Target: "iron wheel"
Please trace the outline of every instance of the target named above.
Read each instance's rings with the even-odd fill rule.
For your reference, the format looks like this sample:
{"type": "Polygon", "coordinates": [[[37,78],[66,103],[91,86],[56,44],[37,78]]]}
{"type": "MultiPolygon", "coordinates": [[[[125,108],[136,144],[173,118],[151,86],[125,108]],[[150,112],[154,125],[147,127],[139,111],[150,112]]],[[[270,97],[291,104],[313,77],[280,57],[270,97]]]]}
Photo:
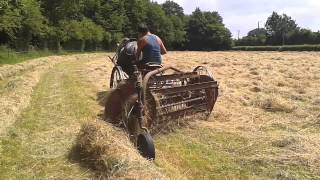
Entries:
{"type": "Polygon", "coordinates": [[[110,88],[113,89],[117,88],[117,87],[121,81],[126,80],[124,79],[128,79],[127,78],[125,74],[121,68],[120,66],[115,66],[117,67],[114,67],[111,74],[110,83],[110,88]]]}

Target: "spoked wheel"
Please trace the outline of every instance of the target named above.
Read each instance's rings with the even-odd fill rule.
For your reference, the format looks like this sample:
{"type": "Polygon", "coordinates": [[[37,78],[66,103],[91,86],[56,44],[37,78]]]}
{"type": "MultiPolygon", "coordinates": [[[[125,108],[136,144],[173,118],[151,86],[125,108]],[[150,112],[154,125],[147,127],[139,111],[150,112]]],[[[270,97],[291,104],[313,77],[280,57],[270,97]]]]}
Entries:
{"type": "MultiPolygon", "coordinates": [[[[207,104],[207,110],[205,114],[205,119],[207,119],[209,118],[211,114],[215,103],[218,95],[218,89],[216,88],[212,88],[214,89],[207,89],[202,93],[205,93],[207,104]]],[[[208,71],[207,67],[203,66],[198,66],[192,71],[195,72],[202,78],[200,78],[200,82],[215,81],[213,75],[208,71]]]]}
{"type": "Polygon", "coordinates": [[[141,128],[138,121],[136,105],[137,99],[137,95],[133,95],[125,102],[122,111],[122,120],[123,126],[126,131],[129,135],[130,139],[132,142],[137,148],[140,154],[145,158],[150,160],[154,160],[155,158],[155,149],[153,140],[149,132],[145,129],[141,128]]]}
{"type": "Polygon", "coordinates": [[[196,72],[200,75],[205,75],[213,79],[214,79],[212,73],[211,75],[210,71],[208,71],[207,67],[203,66],[199,66],[197,67],[192,71],[195,72],[196,72]]]}
{"type": "Polygon", "coordinates": [[[127,77],[123,71],[120,66],[117,66],[113,68],[110,81],[110,88],[113,89],[117,88],[117,87],[121,81],[127,79],[127,77]]]}

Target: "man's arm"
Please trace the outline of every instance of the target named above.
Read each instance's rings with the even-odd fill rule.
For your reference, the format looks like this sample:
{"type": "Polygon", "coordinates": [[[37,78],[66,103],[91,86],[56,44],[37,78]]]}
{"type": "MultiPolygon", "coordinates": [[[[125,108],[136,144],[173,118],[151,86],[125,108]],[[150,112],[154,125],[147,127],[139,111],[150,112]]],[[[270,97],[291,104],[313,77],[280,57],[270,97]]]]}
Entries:
{"type": "Polygon", "coordinates": [[[136,58],[136,62],[138,62],[140,58],[140,56],[142,52],[142,50],[146,44],[146,40],[143,38],[142,38],[138,40],[137,45],[138,46],[137,49],[136,58]]]}
{"type": "Polygon", "coordinates": [[[161,55],[167,54],[167,52],[166,48],[163,43],[161,39],[158,37],[158,41],[160,45],[161,55]]]}

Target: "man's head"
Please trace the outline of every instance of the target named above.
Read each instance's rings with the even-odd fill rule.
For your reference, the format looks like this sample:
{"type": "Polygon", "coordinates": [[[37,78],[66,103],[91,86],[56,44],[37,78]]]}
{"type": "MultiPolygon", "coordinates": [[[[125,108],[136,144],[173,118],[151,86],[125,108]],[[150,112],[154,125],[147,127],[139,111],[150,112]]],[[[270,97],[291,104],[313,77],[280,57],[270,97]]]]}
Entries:
{"type": "Polygon", "coordinates": [[[146,24],[143,23],[139,25],[138,28],[138,33],[139,37],[143,36],[149,32],[149,29],[146,24]]]}

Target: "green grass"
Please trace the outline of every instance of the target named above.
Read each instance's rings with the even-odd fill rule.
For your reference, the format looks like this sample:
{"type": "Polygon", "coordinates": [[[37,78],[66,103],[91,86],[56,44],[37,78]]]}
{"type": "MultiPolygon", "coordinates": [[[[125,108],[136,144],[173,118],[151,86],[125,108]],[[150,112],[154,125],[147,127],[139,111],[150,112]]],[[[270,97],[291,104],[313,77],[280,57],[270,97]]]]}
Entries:
{"type": "Polygon", "coordinates": [[[93,108],[97,106],[94,101],[87,96],[92,91],[83,82],[77,73],[77,68],[79,68],[78,62],[73,61],[61,64],[51,70],[44,76],[35,89],[30,106],[23,112],[21,116],[10,130],[7,136],[0,139],[0,179],[84,179],[91,176],[89,172],[69,160],[69,156],[82,123],[95,118],[96,113],[93,108]]]}
{"type": "Polygon", "coordinates": [[[179,130],[175,133],[158,137],[156,141],[157,154],[158,158],[156,164],[162,168],[171,178],[181,177],[185,177],[189,179],[297,179],[301,179],[318,178],[307,165],[303,163],[303,159],[292,159],[288,162],[281,160],[280,156],[286,155],[286,149],[273,146],[267,138],[255,139],[249,139],[238,135],[209,128],[196,128],[192,129],[187,129],[179,130]],[[274,159],[269,157],[276,157],[274,159]]]}
{"type": "Polygon", "coordinates": [[[49,56],[54,55],[58,55],[77,54],[87,53],[89,52],[71,51],[65,51],[57,52],[53,51],[33,50],[26,52],[15,52],[14,50],[6,48],[7,47],[0,46],[0,65],[7,64],[15,64],[19,63],[36,58],[49,56]]]}
{"type": "Polygon", "coordinates": [[[40,57],[48,56],[53,55],[59,54],[61,55],[65,53],[57,53],[50,51],[34,51],[24,52],[18,53],[8,49],[4,48],[0,48],[0,65],[3,64],[14,64],[22,62],[28,60],[40,57]]]}

